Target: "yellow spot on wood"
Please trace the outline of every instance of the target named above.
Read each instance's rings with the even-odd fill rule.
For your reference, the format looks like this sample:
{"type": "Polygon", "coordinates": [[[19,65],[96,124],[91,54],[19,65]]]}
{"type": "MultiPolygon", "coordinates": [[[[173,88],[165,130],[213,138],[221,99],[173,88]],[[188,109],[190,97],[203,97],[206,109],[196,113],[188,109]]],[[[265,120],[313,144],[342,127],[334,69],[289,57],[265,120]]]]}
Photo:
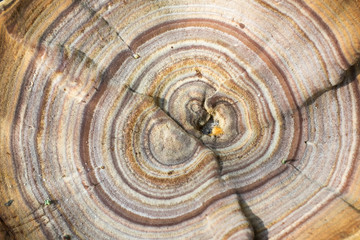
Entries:
{"type": "Polygon", "coordinates": [[[212,131],[210,135],[211,136],[218,136],[223,134],[224,133],[222,129],[220,127],[216,126],[212,129],[212,131]]]}

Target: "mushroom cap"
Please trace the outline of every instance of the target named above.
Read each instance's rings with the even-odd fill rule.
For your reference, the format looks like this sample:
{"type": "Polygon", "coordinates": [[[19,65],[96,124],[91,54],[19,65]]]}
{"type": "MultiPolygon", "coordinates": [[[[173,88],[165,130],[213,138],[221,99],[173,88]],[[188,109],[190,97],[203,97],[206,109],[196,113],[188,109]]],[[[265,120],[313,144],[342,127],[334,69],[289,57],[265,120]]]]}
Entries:
{"type": "Polygon", "coordinates": [[[296,239],[356,239],[360,237],[360,159],[359,155],[360,117],[360,1],[308,0],[235,0],[231,1],[175,0],[144,1],[136,0],[111,1],[105,0],[56,1],[42,0],[0,0],[0,197],[0,239],[296,239]]]}

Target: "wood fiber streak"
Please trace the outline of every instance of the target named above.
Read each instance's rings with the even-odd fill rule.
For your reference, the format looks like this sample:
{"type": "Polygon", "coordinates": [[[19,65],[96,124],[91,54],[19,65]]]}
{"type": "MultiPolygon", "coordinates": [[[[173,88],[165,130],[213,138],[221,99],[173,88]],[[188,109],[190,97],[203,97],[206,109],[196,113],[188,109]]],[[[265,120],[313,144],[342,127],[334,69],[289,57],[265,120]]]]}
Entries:
{"type": "Polygon", "coordinates": [[[2,0],[0,7],[0,239],[268,239],[358,239],[360,235],[360,59],[360,1],[320,0],[211,0],[166,0],[152,1],[130,0],[79,0],[75,1],[29,0],[2,0]]]}

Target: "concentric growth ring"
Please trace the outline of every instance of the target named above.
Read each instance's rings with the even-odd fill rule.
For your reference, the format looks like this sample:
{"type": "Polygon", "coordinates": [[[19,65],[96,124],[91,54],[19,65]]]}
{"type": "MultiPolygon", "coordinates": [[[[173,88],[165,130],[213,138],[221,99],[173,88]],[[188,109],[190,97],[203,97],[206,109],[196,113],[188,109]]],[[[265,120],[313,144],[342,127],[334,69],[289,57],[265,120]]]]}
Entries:
{"type": "MultiPolygon", "coordinates": [[[[356,79],[358,68],[352,50],[343,50],[345,44],[329,27],[316,7],[301,1],[200,1],[81,1],[60,5],[49,3],[48,8],[59,11],[52,24],[40,23],[47,16],[46,3],[29,6],[39,13],[23,36],[18,25],[6,27],[9,39],[22,39],[26,47],[21,67],[16,76],[21,81],[11,133],[11,157],[22,198],[36,220],[43,212],[52,220],[45,224],[37,221],[41,228],[30,234],[32,239],[53,238],[67,234],[75,239],[237,239],[298,238],[298,229],[311,229],[308,224],[316,220],[316,214],[326,214],[325,206],[334,205],[350,214],[354,222],[359,222],[359,216],[354,211],[352,189],[358,178],[350,166],[356,166],[358,138],[353,129],[357,128],[359,91],[356,79]],[[38,206],[46,199],[57,200],[53,207],[38,206]]],[[[7,10],[12,17],[15,10],[7,10]]]]}

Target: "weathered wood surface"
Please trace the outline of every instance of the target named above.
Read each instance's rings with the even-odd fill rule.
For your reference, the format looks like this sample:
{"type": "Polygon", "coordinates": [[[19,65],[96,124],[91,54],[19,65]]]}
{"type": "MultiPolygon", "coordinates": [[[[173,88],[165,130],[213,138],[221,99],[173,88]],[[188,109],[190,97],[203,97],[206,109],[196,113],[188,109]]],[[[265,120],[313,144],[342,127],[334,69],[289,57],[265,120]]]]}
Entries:
{"type": "Polygon", "coordinates": [[[360,1],[318,0],[217,0],[101,1],[95,0],[63,1],[27,0],[17,1],[5,0],[0,2],[0,197],[1,239],[294,239],[358,239],[360,235],[360,158],[359,154],[360,120],[359,58],[360,46],[360,1]]]}

